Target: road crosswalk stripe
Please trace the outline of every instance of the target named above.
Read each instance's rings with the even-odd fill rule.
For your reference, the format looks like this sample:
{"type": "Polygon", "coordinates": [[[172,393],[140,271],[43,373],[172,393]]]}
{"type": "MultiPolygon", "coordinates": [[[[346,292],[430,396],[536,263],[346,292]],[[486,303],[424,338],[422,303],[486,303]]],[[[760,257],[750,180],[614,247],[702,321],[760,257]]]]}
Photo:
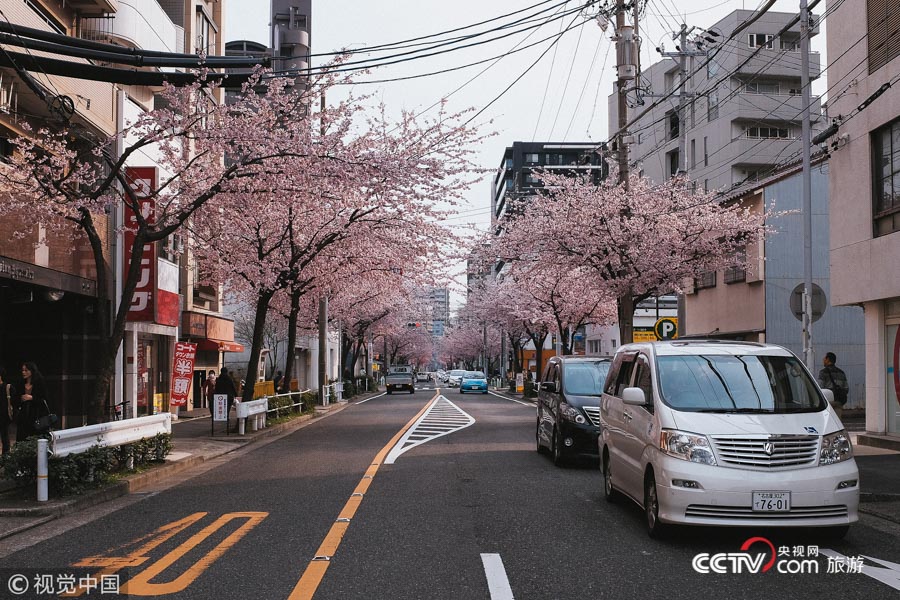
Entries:
{"type": "Polygon", "coordinates": [[[443,436],[463,429],[475,423],[474,418],[445,397],[442,394],[397,443],[388,454],[384,464],[393,464],[398,457],[407,451],[417,446],[443,436]]]}

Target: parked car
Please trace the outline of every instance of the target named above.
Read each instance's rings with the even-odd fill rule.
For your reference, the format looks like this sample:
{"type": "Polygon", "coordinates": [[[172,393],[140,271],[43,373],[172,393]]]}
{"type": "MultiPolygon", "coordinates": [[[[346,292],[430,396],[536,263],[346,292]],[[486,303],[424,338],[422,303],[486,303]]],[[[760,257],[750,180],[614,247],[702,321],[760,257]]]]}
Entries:
{"type": "Polygon", "coordinates": [[[479,391],[484,394],[488,394],[488,386],[486,377],[484,373],[479,371],[465,371],[460,381],[460,392],[461,394],[467,391],[479,391]]]}
{"type": "Polygon", "coordinates": [[[462,376],[465,374],[465,370],[454,369],[449,372],[447,380],[448,387],[459,387],[461,380],[462,376]]]}
{"type": "Polygon", "coordinates": [[[554,463],[561,466],[566,460],[581,457],[598,461],[598,447],[600,398],[611,362],[609,357],[560,356],[549,359],[542,381],[538,388],[536,442],[538,452],[543,452],[545,448],[549,449],[554,463]]]}
{"type": "Polygon", "coordinates": [[[678,340],[625,345],[616,353],[600,403],[601,436],[599,441],[606,499],[611,501],[623,494],[643,506],[648,533],[655,538],[673,524],[768,527],[818,527],[835,539],[845,536],[850,524],[858,521],[859,475],[849,435],[829,404],[831,390],[821,390],[805,366],[790,351],[775,345],[744,342],[678,340]]]}
{"type": "Polygon", "coordinates": [[[387,394],[391,394],[395,391],[404,390],[415,393],[415,384],[413,372],[411,366],[397,365],[399,366],[390,367],[385,378],[386,390],[387,394]]]}

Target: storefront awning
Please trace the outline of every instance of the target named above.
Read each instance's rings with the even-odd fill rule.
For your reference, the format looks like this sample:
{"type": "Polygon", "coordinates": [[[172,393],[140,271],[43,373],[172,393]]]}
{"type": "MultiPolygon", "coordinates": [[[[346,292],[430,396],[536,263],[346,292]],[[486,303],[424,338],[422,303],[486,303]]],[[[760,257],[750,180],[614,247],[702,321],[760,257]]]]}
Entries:
{"type": "Polygon", "coordinates": [[[208,339],[197,341],[198,346],[198,350],[206,351],[229,352],[243,352],[245,347],[241,344],[236,342],[220,341],[208,339]]]}

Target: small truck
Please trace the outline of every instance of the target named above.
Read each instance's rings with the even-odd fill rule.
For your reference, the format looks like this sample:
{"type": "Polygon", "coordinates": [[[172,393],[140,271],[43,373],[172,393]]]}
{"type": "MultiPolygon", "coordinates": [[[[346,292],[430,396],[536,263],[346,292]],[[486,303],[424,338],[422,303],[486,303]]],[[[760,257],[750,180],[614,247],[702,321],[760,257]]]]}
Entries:
{"type": "Polygon", "coordinates": [[[389,368],[388,372],[385,378],[385,382],[387,394],[391,394],[395,391],[404,390],[408,390],[410,394],[415,392],[415,379],[412,366],[398,365],[389,368]]]}

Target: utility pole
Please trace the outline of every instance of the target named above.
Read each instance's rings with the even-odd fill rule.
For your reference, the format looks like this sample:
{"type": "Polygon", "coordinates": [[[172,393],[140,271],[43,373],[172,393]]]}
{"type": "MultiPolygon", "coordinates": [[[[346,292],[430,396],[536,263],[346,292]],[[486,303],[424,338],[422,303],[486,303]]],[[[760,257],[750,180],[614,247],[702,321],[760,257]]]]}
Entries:
{"type": "Polygon", "coordinates": [[[800,0],[801,85],[801,103],[803,107],[801,136],[802,156],[802,188],[804,240],[804,279],[802,333],[804,360],[809,369],[814,369],[814,356],[812,344],[812,223],[811,179],[810,100],[809,55],[809,13],[807,0],[800,0]]]}
{"type": "MultiPolygon", "coordinates": [[[[618,131],[616,146],[619,180],[626,191],[628,190],[629,170],[627,142],[627,88],[629,81],[635,80],[636,74],[634,28],[625,24],[626,13],[625,0],[617,0],[616,17],[617,84],[617,111],[618,131]]],[[[631,290],[626,290],[618,299],[618,318],[623,344],[633,340],[633,325],[634,303],[631,290]]]]}
{"type": "MultiPolygon", "coordinates": [[[[327,382],[327,321],[328,303],[327,296],[322,296],[319,301],[318,362],[319,396],[320,403],[324,406],[327,406],[327,398],[325,394],[327,382]]],[[[326,98],[323,90],[320,100],[320,133],[323,140],[325,135],[326,127],[324,118],[326,106],[326,98]]]]}

